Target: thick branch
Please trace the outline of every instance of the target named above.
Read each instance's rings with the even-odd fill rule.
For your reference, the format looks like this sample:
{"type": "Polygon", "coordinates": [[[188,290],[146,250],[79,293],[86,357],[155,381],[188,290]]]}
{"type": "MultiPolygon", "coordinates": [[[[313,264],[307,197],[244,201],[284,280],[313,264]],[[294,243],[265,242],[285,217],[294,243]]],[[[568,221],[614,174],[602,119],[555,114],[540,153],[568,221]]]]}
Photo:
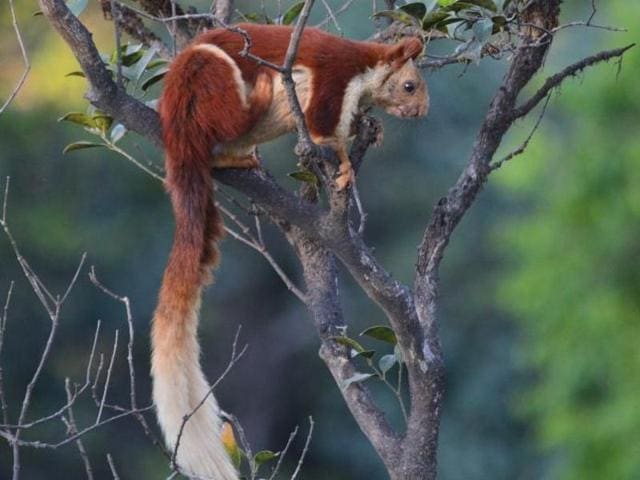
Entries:
{"type": "MultiPolygon", "coordinates": [[[[432,327],[433,313],[428,311],[428,307],[435,299],[435,283],[437,279],[437,272],[444,250],[454,229],[471,205],[485,181],[490,170],[489,164],[503,137],[514,121],[513,112],[518,94],[541,67],[550,43],[550,38],[546,41],[538,41],[535,46],[530,46],[533,42],[525,41],[525,45],[519,48],[501,85],[490,106],[486,117],[476,138],[468,165],[446,197],[441,199],[434,210],[431,221],[425,232],[419,250],[416,281],[416,291],[422,299],[420,317],[429,331],[432,327]]],[[[540,24],[541,30],[549,31],[556,25],[559,12],[559,0],[548,1],[534,0],[530,4],[527,16],[540,24]]],[[[546,35],[535,29],[530,29],[530,35],[546,35]]]]}
{"type": "MultiPolygon", "coordinates": [[[[339,299],[338,290],[337,268],[335,257],[308,235],[296,227],[284,229],[290,242],[294,245],[303,267],[305,281],[309,295],[309,305],[315,326],[322,341],[320,355],[331,372],[337,384],[342,385],[358,371],[349,359],[349,349],[335,342],[332,338],[343,334],[346,327],[339,299]]],[[[367,387],[361,383],[351,383],[347,388],[340,388],[345,401],[356,421],[390,471],[398,465],[398,450],[400,439],[388,422],[383,411],[377,406],[367,387]]]]}
{"type": "Polygon", "coordinates": [[[494,98],[476,139],[468,165],[446,197],[441,199],[434,209],[431,221],[425,231],[418,253],[415,284],[416,311],[423,331],[424,343],[420,350],[424,356],[426,369],[423,375],[433,381],[434,385],[425,389],[416,388],[415,381],[411,384],[412,410],[405,439],[403,443],[404,466],[407,470],[403,472],[406,478],[420,478],[420,468],[426,469],[430,478],[435,478],[435,454],[439,414],[443,388],[442,367],[442,355],[438,337],[437,308],[438,273],[444,250],[454,229],[472,204],[490,172],[489,163],[506,132],[513,122],[512,113],[519,93],[541,67],[551,42],[551,36],[544,33],[557,25],[560,0],[533,0],[528,3],[523,16],[524,21],[538,25],[541,29],[528,29],[529,37],[517,51],[502,84],[494,98]],[[418,397],[421,401],[416,403],[413,397],[418,397]]]}

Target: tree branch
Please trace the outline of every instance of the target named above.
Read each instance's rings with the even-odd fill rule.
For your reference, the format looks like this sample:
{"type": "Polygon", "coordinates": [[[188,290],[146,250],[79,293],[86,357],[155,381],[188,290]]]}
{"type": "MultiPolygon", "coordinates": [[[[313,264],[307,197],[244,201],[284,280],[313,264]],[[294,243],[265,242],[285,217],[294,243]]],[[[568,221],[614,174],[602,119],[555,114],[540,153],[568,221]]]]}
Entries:
{"type": "Polygon", "coordinates": [[[529,113],[542,100],[548,95],[551,90],[557,87],[566,79],[576,75],[585,69],[598,63],[621,57],[630,49],[637,45],[634,43],[624,47],[600,52],[585,58],[565,68],[561,71],[546,79],[542,87],[528,100],[518,107],[513,110],[512,118],[515,120],[521,118],[529,113]]]}
{"type": "MultiPolygon", "coordinates": [[[[319,244],[309,235],[298,228],[284,225],[283,230],[294,247],[302,265],[308,296],[308,303],[314,324],[322,341],[320,356],[328,367],[338,385],[342,385],[356,374],[357,370],[350,360],[348,348],[334,341],[334,337],[343,335],[347,327],[343,315],[338,292],[337,266],[334,256],[319,244]]],[[[341,388],[341,392],[349,409],[363,432],[386,464],[390,467],[396,464],[399,438],[388,422],[384,413],[376,404],[368,388],[361,383],[352,383],[346,388],[341,388]]]]}

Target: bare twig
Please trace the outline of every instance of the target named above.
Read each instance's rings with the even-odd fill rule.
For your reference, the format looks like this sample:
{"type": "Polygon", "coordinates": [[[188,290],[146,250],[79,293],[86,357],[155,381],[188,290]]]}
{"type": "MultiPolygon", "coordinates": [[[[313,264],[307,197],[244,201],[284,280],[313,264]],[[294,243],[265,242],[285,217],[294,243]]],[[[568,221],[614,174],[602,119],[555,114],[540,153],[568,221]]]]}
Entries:
{"type": "Polygon", "coordinates": [[[120,478],[115,467],[115,465],[112,457],[110,453],[108,453],[107,456],[107,460],[112,476],[113,480],[120,480],[120,478]]]}
{"type": "MultiPolygon", "coordinates": [[[[88,480],[93,480],[93,470],[87,453],[81,438],[77,438],[76,445],[84,465],[86,474],[88,480]]],[[[67,427],[69,434],[74,435],[78,433],[77,425],[76,422],[72,407],[69,406],[68,411],[68,420],[64,417],[60,417],[67,427]]],[[[65,389],[67,397],[67,402],[71,405],[73,402],[74,396],[71,391],[69,379],[65,379],[65,389]]]]}
{"type": "MultiPolygon", "coordinates": [[[[332,8],[327,2],[327,0],[321,0],[328,14],[324,21],[328,22],[330,19],[339,34],[342,35],[342,30],[334,13],[332,8]]],[[[322,26],[324,26],[319,24],[318,27],[322,26]]]]}
{"type": "Polygon", "coordinates": [[[3,364],[2,353],[3,347],[9,308],[15,282],[11,281],[6,297],[3,310],[2,316],[0,319],[0,407],[2,411],[2,419],[5,424],[9,423],[8,414],[8,407],[4,390],[3,371],[3,364]]]}
{"type": "Polygon", "coordinates": [[[1,223],[4,224],[6,223],[6,216],[8,201],[8,195],[10,183],[10,178],[8,175],[6,178],[3,199],[2,216],[1,223]]]}
{"type": "Polygon", "coordinates": [[[295,82],[293,81],[292,70],[297,54],[298,49],[302,34],[309,16],[314,0],[306,0],[295,26],[285,55],[282,74],[283,83],[285,87],[289,104],[294,116],[298,133],[299,141],[306,149],[310,149],[313,144],[308,130],[304,120],[304,114],[295,90],[295,82]]]}
{"type": "Polygon", "coordinates": [[[160,175],[156,173],[149,168],[144,165],[134,157],[124,150],[119,147],[108,138],[106,134],[103,133],[100,135],[106,147],[122,156],[127,160],[133,164],[144,172],[160,182],[164,183],[164,178],[160,175]]]}
{"type": "Polygon", "coordinates": [[[132,410],[137,408],[135,383],[135,369],[133,363],[133,355],[134,333],[133,322],[129,298],[125,296],[120,296],[114,293],[102,284],[97,278],[94,265],[92,266],[89,275],[90,281],[103,292],[112,298],[120,302],[124,305],[125,309],[128,331],[127,358],[129,370],[130,390],[130,401],[132,410]]]}
{"type": "Polygon", "coordinates": [[[50,443],[38,441],[22,441],[10,436],[4,431],[0,430],[0,436],[7,438],[11,442],[15,442],[18,446],[23,447],[41,449],[48,449],[55,450],[61,447],[65,446],[90,432],[100,429],[103,426],[135,414],[149,411],[153,409],[155,405],[150,405],[136,410],[128,410],[103,420],[99,423],[94,423],[72,435],[56,443],[50,443]]]}
{"type": "Polygon", "coordinates": [[[551,94],[548,94],[545,101],[542,109],[532,129],[522,144],[517,148],[501,159],[491,164],[490,167],[491,171],[499,169],[504,163],[509,161],[515,157],[521,154],[525,151],[534,135],[538,129],[543,119],[547,109],[547,107],[551,97],[551,94]]]}
{"type": "Polygon", "coordinates": [[[94,424],[99,424],[100,422],[105,403],[112,372],[117,349],[118,343],[119,330],[117,328],[115,331],[112,352],[105,380],[101,403],[100,404],[97,416],[94,424]]]}
{"type": "Polygon", "coordinates": [[[627,32],[628,29],[620,27],[605,25],[599,25],[591,23],[589,19],[589,21],[575,21],[560,25],[550,31],[553,35],[559,31],[569,28],[582,27],[580,26],[596,29],[609,31],[614,32],[627,32]]]}
{"type": "MultiPolygon", "coordinates": [[[[90,280],[96,287],[115,300],[123,304],[125,311],[128,330],[127,357],[129,376],[130,402],[130,408],[137,411],[136,378],[133,353],[135,334],[133,323],[133,317],[129,298],[126,296],[120,296],[109,289],[100,282],[97,277],[94,266],[92,266],[89,275],[90,280]]],[[[152,432],[144,416],[140,414],[136,414],[136,420],[140,423],[146,435],[151,439],[154,444],[160,445],[160,443],[152,432]]]]}
{"type": "Polygon", "coordinates": [[[635,43],[621,48],[611,50],[603,51],[585,58],[569,66],[547,79],[544,83],[532,97],[521,105],[513,110],[512,118],[515,120],[526,115],[542,100],[546,97],[551,90],[557,87],[566,79],[575,75],[585,69],[598,63],[623,56],[625,52],[634,47],[635,43]]]}
{"type": "MultiPolygon", "coordinates": [[[[58,329],[60,310],[70,291],[76,283],[78,276],[86,258],[86,254],[82,256],[76,271],[63,296],[58,295],[54,297],[30,266],[26,259],[21,255],[16,242],[9,229],[6,217],[8,198],[9,180],[7,179],[2,210],[3,216],[0,225],[3,229],[18,262],[33,290],[48,314],[51,324],[47,339],[36,368],[25,390],[20,410],[17,425],[23,425],[30,406],[32,394],[47,361],[58,329]]],[[[19,439],[21,430],[17,428],[14,435],[8,434],[12,448],[13,463],[12,476],[13,480],[18,480],[21,468],[19,447],[23,444],[19,439]]]]}
{"type": "Polygon", "coordinates": [[[235,239],[255,250],[263,256],[267,261],[286,286],[302,303],[306,303],[306,296],[294,283],[275,260],[262,240],[253,236],[250,229],[232,212],[218,203],[218,207],[222,213],[239,227],[243,233],[242,235],[225,225],[225,231],[231,235],[235,239]]]}
{"type": "Polygon", "coordinates": [[[279,453],[279,457],[277,462],[268,480],[275,480],[276,475],[278,474],[283,463],[284,459],[298,432],[299,429],[297,425],[291,433],[283,449],[279,453]]]}
{"type": "Polygon", "coordinates": [[[324,27],[328,23],[333,20],[339,15],[345,12],[356,0],[346,0],[343,5],[334,11],[323,20],[314,26],[320,28],[324,27]]]}
{"type": "Polygon", "coordinates": [[[231,20],[232,14],[234,10],[234,0],[216,0],[214,4],[212,4],[211,12],[217,20],[227,25],[231,20]]]}
{"type": "Polygon", "coordinates": [[[22,430],[29,429],[62,416],[75,402],[80,395],[91,385],[91,371],[100,329],[100,321],[98,321],[95,332],[91,350],[88,361],[85,374],[85,383],[76,390],[69,401],[64,405],[53,413],[42,417],[27,423],[12,425],[14,424],[8,424],[8,420],[4,425],[0,425],[0,428],[6,428],[18,430],[22,430]]]}
{"type": "Polygon", "coordinates": [[[12,23],[22,55],[24,66],[23,72],[20,78],[7,99],[5,101],[0,108],[0,114],[2,114],[9,105],[15,98],[23,86],[29,73],[31,68],[29,59],[17,21],[13,0],[8,1],[12,19],[12,23]]]}
{"type": "Polygon", "coordinates": [[[301,454],[296,468],[290,480],[294,480],[300,472],[306,455],[308,451],[312,437],[314,425],[313,419],[310,415],[309,420],[309,431],[306,440],[305,445],[301,454]]]}

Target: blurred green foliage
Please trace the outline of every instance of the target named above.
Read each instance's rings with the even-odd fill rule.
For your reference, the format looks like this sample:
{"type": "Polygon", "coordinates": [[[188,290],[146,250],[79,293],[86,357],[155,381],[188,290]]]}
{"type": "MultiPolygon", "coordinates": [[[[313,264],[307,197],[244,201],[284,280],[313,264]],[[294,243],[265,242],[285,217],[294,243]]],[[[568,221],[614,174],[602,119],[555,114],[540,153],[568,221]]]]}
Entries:
{"type": "MultiPolygon", "coordinates": [[[[521,199],[524,207],[515,219],[499,227],[498,241],[503,252],[514,259],[500,283],[501,303],[517,318],[522,329],[521,357],[534,376],[531,385],[518,400],[518,408],[534,424],[536,436],[552,457],[550,479],[640,479],[640,240],[640,98],[637,94],[637,79],[640,74],[640,51],[636,47],[626,56],[618,73],[614,65],[586,72],[579,82],[563,87],[561,97],[552,99],[555,126],[544,129],[526,159],[506,168],[504,182],[510,196],[521,199]]],[[[640,4],[625,2],[605,6],[607,23],[628,27],[632,33],[615,36],[619,46],[635,40],[640,26],[640,4]]]]}
{"type": "MultiPolygon", "coordinates": [[[[442,480],[559,479],[640,479],[638,350],[639,174],[637,73],[640,54],[631,52],[618,79],[615,64],[600,66],[562,87],[562,96],[552,98],[545,121],[526,154],[503,166],[491,181],[452,239],[442,271],[442,332],[447,364],[447,390],[441,434],[440,469],[442,480]]],[[[106,286],[132,299],[136,336],[135,356],[141,405],[149,401],[147,329],[172,235],[171,209],[160,185],[114,153],[98,148],[61,155],[65,145],[78,140],[97,140],[74,124],[56,122],[65,112],[84,109],[82,78],[64,76],[78,67],[43,17],[31,17],[36,0],[19,2],[19,14],[34,66],[25,89],[0,120],[0,178],[11,175],[8,220],[24,254],[54,292],[62,291],[84,250],[106,286]]],[[[282,448],[295,424],[304,427],[309,413],[316,419],[315,433],[302,478],[311,480],[384,479],[383,467],[350,416],[331,377],[317,356],[318,342],[307,315],[260,256],[228,238],[214,288],[207,290],[202,317],[203,364],[209,378],[216,378],[227,361],[233,335],[239,323],[250,349],[217,391],[223,407],[239,416],[255,451],[282,448]]],[[[384,264],[400,279],[411,283],[417,246],[432,206],[457,177],[471,148],[475,133],[504,70],[504,64],[485,59],[481,64],[426,73],[433,100],[429,118],[413,123],[386,117],[384,147],[371,151],[359,176],[360,191],[368,214],[367,238],[384,264]]],[[[82,379],[96,320],[104,321],[99,351],[109,355],[115,329],[126,330],[122,308],[89,285],[85,271],[64,309],[58,338],[36,393],[31,419],[52,411],[64,401],[63,378],[82,379]]],[[[13,279],[16,283],[3,356],[12,417],[45,340],[49,322],[29,289],[4,238],[0,236],[0,299],[13,279]]],[[[104,456],[111,451],[122,478],[165,478],[166,461],[133,422],[123,421],[85,437],[97,478],[110,478],[104,456]]],[[[580,29],[561,34],[547,63],[549,73],[597,49],[627,44],[638,34],[640,10],[625,0],[601,1],[598,22],[628,26],[630,34],[580,29]]],[[[50,479],[52,470],[73,479],[82,468],[76,450],[71,446],[55,452],[24,450],[23,473],[29,480],[50,479]]],[[[352,338],[370,326],[385,323],[385,319],[345,274],[340,291],[352,338]]],[[[8,67],[0,70],[0,93],[4,98],[20,71],[20,60],[5,7],[0,7],[0,54],[8,67]]],[[[267,166],[288,189],[298,184],[286,176],[296,165],[290,137],[261,149],[267,166]]],[[[372,33],[371,2],[361,1],[339,18],[345,36],[363,39],[372,33]]],[[[113,51],[112,32],[93,1],[83,15],[104,53],[113,51]]],[[[276,231],[267,227],[264,235],[276,259],[299,282],[300,272],[287,245],[276,231]]],[[[160,163],[161,153],[129,134],[117,144],[145,163],[160,163]]],[[[116,362],[110,400],[127,402],[126,360],[122,350],[116,362]]],[[[589,18],[591,1],[565,1],[563,21],[589,18]]],[[[402,423],[395,397],[381,386],[369,383],[394,422],[402,423]]],[[[62,423],[28,433],[27,439],[59,438],[65,431],[62,423]]],[[[507,143],[515,147],[527,134],[533,120],[520,124],[507,143]]],[[[96,417],[89,401],[78,406],[76,416],[86,424],[96,417]]],[[[0,478],[6,477],[10,463],[7,445],[0,443],[0,478]]],[[[238,1],[243,13],[260,12],[260,1],[238,1]]],[[[318,3],[311,23],[325,18],[318,3]]],[[[268,1],[269,17],[276,18],[274,5],[268,1]]],[[[366,338],[365,347],[380,343],[366,338]]]]}

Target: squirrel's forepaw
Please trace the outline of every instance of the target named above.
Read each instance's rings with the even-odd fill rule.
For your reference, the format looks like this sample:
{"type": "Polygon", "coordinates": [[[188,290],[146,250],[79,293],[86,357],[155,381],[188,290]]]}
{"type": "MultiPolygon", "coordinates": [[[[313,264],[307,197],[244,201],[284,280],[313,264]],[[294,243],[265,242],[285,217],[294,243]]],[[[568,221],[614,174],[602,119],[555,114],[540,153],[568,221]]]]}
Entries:
{"type": "Polygon", "coordinates": [[[350,185],[355,181],[355,173],[349,164],[345,166],[342,163],[335,179],[335,183],[338,191],[342,191],[350,185]]]}

